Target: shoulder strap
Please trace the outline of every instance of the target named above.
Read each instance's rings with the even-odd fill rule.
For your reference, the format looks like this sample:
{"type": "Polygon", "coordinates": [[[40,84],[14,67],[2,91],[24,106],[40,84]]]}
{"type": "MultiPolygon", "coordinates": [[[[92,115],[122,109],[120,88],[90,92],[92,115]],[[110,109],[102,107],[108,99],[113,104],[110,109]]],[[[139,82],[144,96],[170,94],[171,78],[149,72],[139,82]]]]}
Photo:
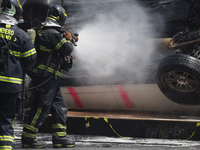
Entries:
{"type": "Polygon", "coordinates": [[[51,60],[54,49],[52,50],[51,50],[50,54],[48,56],[45,67],[44,72],[44,77],[48,76],[47,75],[47,71],[51,60]]]}
{"type": "MultiPolygon", "coordinates": [[[[54,49],[52,49],[50,53],[43,58],[43,59],[38,62],[37,63],[38,66],[39,64],[44,62],[45,59],[46,61],[46,62],[44,70],[43,77],[47,77],[47,72],[52,56],[52,55],[54,51],[54,49]]],[[[37,49],[40,49],[40,45],[39,47],[40,43],[40,36],[38,32],[36,32],[37,39],[36,37],[37,43],[37,49]]]]}

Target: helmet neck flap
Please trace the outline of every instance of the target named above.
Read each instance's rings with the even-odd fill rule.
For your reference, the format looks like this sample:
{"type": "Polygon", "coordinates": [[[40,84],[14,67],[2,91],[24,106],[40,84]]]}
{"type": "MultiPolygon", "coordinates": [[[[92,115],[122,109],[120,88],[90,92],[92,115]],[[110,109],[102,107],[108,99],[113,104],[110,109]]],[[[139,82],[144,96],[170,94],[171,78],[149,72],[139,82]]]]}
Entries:
{"type": "Polygon", "coordinates": [[[54,18],[47,17],[45,22],[42,23],[42,25],[49,27],[62,27],[57,23],[58,22],[53,19],[54,18]]]}
{"type": "Polygon", "coordinates": [[[4,14],[0,14],[0,23],[9,24],[10,25],[14,25],[18,24],[18,21],[13,17],[9,15],[4,14]]]}

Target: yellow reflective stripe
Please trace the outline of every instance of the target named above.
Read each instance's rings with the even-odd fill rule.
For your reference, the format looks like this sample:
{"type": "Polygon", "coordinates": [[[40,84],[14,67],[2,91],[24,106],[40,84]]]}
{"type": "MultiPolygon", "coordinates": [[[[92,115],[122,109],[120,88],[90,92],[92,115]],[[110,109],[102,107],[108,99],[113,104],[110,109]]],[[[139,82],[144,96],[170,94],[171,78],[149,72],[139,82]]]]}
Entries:
{"type": "MultiPolygon", "coordinates": [[[[46,69],[44,65],[39,65],[37,68],[44,70],[46,69]]],[[[54,73],[54,69],[53,69],[49,67],[47,69],[48,72],[53,73],[54,73]]],[[[58,70],[56,73],[56,75],[57,75],[61,77],[62,77],[62,72],[61,74],[58,70]]]]}
{"type": "Polygon", "coordinates": [[[63,145],[61,144],[53,144],[53,146],[59,146],[59,147],[63,145]]]}
{"type": "Polygon", "coordinates": [[[48,49],[45,47],[41,45],[40,46],[40,50],[47,52],[49,52],[53,49],[48,49]]]}
{"type": "Polygon", "coordinates": [[[12,146],[0,146],[0,150],[12,150],[12,146]]]}
{"type": "MultiPolygon", "coordinates": [[[[14,121],[16,120],[16,116],[12,122],[12,126],[14,129],[14,121]]],[[[13,138],[15,138],[15,134],[13,134],[13,138]]]]}
{"type": "Polygon", "coordinates": [[[67,135],[66,132],[55,132],[51,134],[54,136],[66,136],[67,135]]]}
{"type": "Polygon", "coordinates": [[[65,9],[63,7],[63,11],[62,11],[65,17],[66,16],[67,16],[65,9]]]}
{"type": "MultiPolygon", "coordinates": [[[[11,25],[7,24],[6,23],[6,28],[11,28],[11,25]]],[[[12,31],[13,31],[13,30],[12,29],[12,31]]]]}
{"type": "Polygon", "coordinates": [[[16,120],[16,116],[12,122],[12,126],[14,129],[14,121],[16,120]]]}
{"type": "Polygon", "coordinates": [[[38,132],[38,128],[36,128],[33,126],[26,124],[25,123],[24,128],[25,128],[34,132],[38,132]]]}
{"type": "Polygon", "coordinates": [[[19,0],[18,0],[18,4],[21,9],[22,7],[19,0]]]}
{"type": "Polygon", "coordinates": [[[35,126],[35,124],[37,120],[41,113],[42,109],[42,107],[39,107],[37,110],[36,114],[33,119],[31,125],[34,126],[35,126]]]}
{"type": "Polygon", "coordinates": [[[38,32],[39,36],[43,36],[42,35],[44,31],[42,31],[43,25],[40,30],[38,32]]]}
{"type": "Polygon", "coordinates": [[[58,50],[63,44],[64,42],[65,44],[66,39],[64,38],[56,45],[55,49],[58,50]]]}
{"type": "Polygon", "coordinates": [[[13,142],[14,141],[14,137],[10,136],[0,136],[0,141],[8,141],[13,142]]]}
{"type": "Polygon", "coordinates": [[[17,78],[12,77],[0,76],[0,81],[13,83],[20,84],[22,84],[23,79],[17,78]]]}
{"type": "Polygon", "coordinates": [[[67,126],[66,125],[58,124],[54,124],[53,126],[52,124],[52,129],[55,128],[62,128],[66,130],[67,126]]]}
{"type": "Polygon", "coordinates": [[[67,42],[72,44],[68,39],[67,41],[64,37],[56,46],[55,49],[58,50],[63,44],[67,42]]]}
{"type": "Polygon", "coordinates": [[[11,55],[15,56],[16,57],[24,58],[30,56],[34,54],[36,54],[36,52],[35,48],[32,49],[26,52],[22,53],[17,51],[9,50],[11,55]]]}
{"type": "Polygon", "coordinates": [[[21,52],[9,50],[11,55],[15,56],[16,57],[21,57],[22,53],[21,55],[21,52]]]}
{"type": "Polygon", "coordinates": [[[57,20],[51,17],[46,17],[55,21],[57,20]]]}
{"type": "Polygon", "coordinates": [[[57,16],[58,17],[55,16],[52,17],[55,18],[57,20],[61,17],[57,16]]]}
{"type": "Polygon", "coordinates": [[[31,134],[24,131],[23,130],[22,135],[29,138],[36,138],[36,134],[31,134]]]}
{"type": "Polygon", "coordinates": [[[23,53],[22,53],[21,57],[24,58],[30,56],[34,54],[36,54],[36,52],[35,48],[34,48],[30,50],[23,53]]]}

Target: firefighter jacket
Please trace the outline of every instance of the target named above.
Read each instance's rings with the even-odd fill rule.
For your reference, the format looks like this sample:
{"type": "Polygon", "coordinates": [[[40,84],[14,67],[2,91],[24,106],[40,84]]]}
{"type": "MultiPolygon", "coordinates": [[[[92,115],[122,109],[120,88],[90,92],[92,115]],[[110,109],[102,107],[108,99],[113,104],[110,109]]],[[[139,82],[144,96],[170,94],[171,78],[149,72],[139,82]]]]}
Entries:
{"type": "MultiPolygon", "coordinates": [[[[0,67],[0,92],[11,93],[16,93],[20,91],[23,80],[23,69],[27,70],[34,66],[36,59],[36,51],[32,42],[28,34],[22,30],[20,28],[12,44],[9,49],[9,56],[7,60],[4,65],[5,66],[0,67]]],[[[11,38],[18,27],[15,25],[5,24],[1,23],[0,26],[0,45],[1,47],[7,44],[11,39],[11,38]]]]}
{"type": "Polygon", "coordinates": [[[56,79],[58,79],[62,78],[62,68],[60,68],[60,57],[63,56],[67,56],[71,54],[73,50],[73,45],[71,42],[67,37],[66,39],[60,34],[62,34],[62,30],[61,32],[60,27],[47,27],[43,26],[36,32],[35,46],[37,53],[37,64],[32,71],[33,72],[29,75],[32,77],[34,76],[45,77],[49,77],[53,75],[54,73],[56,79]]]}

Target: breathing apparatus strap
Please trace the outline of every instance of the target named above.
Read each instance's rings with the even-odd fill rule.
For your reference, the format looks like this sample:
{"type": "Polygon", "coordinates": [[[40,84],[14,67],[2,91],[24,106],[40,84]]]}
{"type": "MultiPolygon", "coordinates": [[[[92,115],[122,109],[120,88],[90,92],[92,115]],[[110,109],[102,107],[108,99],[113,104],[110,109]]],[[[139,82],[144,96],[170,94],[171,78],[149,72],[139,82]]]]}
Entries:
{"type": "Polygon", "coordinates": [[[51,50],[50,54],[48,56],[45,67],[43,76],[46,77],[47,77],[47,71],[51,60],[54,49],[52,50],[51,50]]]}
{"type": "Polygon", "coordinates": [[[59,55],[58,64],[54,69],[55,80],[57,80],[57,77],[56,72],[57,72],[61,62],[61,55],[59,55]]]}
{"type": "MultiPolygon", "coordinates": [[[[45,56],[43,59],[39,60],[37,60],[37,66],[44,62],[46,59],[47,57],[47,60],[45,65],[44,74],[43,72],[43,77],[47,77],[47,71],[51,60],[54,49],[52,49],[50,53],[48,54],[50,55],[45,56]]],[[[37,35],[38,39],[37,37],[36,40],[38,42],[37,45],[36,51],[38,49],[39,51],[40,47],[39,49],[40,41],[40,36],[38,32],[37,31],[37,35]]]]}

